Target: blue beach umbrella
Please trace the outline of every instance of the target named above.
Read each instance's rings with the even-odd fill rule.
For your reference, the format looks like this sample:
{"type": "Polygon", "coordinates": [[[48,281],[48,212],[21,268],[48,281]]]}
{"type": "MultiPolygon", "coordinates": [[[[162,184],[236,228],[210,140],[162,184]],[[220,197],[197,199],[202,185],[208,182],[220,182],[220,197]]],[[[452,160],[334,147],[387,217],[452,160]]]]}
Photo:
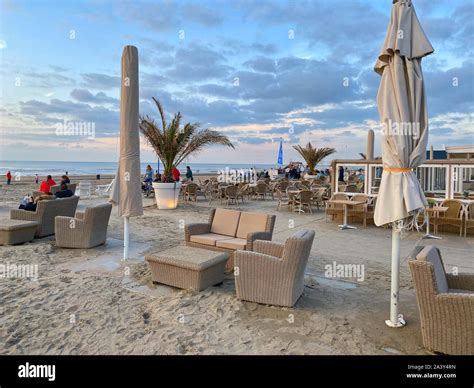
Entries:
{"type": "Polygon", "coordinates": [[[283,163],[283,154],[282,143],[282,139],[280,139],[280,143],[278,157],[278,162],[276,162],[280,165],[284,164],[283,163]]]}

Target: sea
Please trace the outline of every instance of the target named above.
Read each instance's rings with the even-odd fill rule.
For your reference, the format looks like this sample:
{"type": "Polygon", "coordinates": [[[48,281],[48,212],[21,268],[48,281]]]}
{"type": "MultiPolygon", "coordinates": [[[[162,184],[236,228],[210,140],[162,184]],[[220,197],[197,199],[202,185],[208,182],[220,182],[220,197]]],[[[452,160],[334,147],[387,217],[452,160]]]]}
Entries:
{"type": "MultiPolygon", "coordinates": [[[[117,169],[117,162],[82,162],[60,161],[0,161],[0,172],[1,176],[5,175],[8,170],[12,175],[33,176],[37,175],[42,176],[47,174],[55,176],[61,175],[67,172],[70,176],[79,175],[95,175],[99,174],[104,175],[115,174],[117,169]]],[[[258,170],[262,170],[279,167],[275,164],[228,164],[206,163],[188,163],[177,166],[183,174],[185,171],[186,165],[190,165],[193,173],[216,173],[220,170],[231,169],[247,169],[254,168],[258,170]]],[[[143,173],[149,163],[155,170],[162,171],[163,165],[158,165],[157,161],[141,162],[141,169],[143,173]]]]}

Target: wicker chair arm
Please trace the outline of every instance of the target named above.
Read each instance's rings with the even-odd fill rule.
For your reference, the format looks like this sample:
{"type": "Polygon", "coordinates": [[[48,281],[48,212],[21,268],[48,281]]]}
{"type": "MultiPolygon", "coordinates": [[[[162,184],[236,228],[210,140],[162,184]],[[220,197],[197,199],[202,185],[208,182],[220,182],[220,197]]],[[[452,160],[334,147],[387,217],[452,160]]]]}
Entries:
{"type": "Polygon", "coordinates": [[[10,219],[20,220],[29,221],[37,221],[38,216],[36,212],[23,210],[21,209],[14,209],[10,210],[10,219]]]}
{"type": "Polygon", "coordinates": [[[190,237],[193,235],[197,235],[202,234],[209,233],[211,228],[211,224],[209,223],[193,223],[191,224],[186,224],[185,227],[185,241],[190,241],[190,237]]]}
{"type": "Polygon", "coordinates": [[[253,251],[259,253],[272,256],[275,257],[282,258],[284,249],[284,244],[281,244],[269,241],[259,240],[255,240],[253,243],[253,251]]]}
{"type": "Polygon", "coordinates": [[[246,250],[252,251],[253,249],[253,245],[255,240],[265,240],[270,241],[272,237],[272,233],[268,232],[253,232],[247,234],[247,239],[246,250]]]}

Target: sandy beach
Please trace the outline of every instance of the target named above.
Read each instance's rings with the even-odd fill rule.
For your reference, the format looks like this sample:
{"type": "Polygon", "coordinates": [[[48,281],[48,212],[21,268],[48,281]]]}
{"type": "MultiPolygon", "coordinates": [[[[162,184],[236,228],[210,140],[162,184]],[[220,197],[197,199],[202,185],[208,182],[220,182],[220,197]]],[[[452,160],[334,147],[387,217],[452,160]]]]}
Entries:
{"type": "MultiPolygon", "coordinates": [[[[409,324],[401,330],[390,329],[385,324],[389,311],[390,267],[390,229],[370,227],[340,232],[336,222],[325,222],[323,209],[311,214],[299,214],[286,211],[275,211],[276,201],[251,201],[231,208],[277,214],[273,241],[282,242],[300,228],[315,229],[316,235],[306,272],[304,293],[293,308],[283,308],[240,301],[236,298],[233,274],[228,274],[223,284],[198,292],[186,291],[152,283],[150,270],[144,259],[145,255],[184,243],[183,223],[206,222],[211,207],[221,206],[217,201],[211,205],[202,199],[195,203],[181,203],[174,211],[158,210],[153,198],[144,198],[144,216],[131,219],[131,260],[122,261],[123,225],[114,208],[109,225],[107,244],[93,249],[85,250],[62,249],[56,246],[54,236],[35,240],[22,246],[0,246],[0,263],[38,264],[38,280],[10,278],[0,280],[0,354],[333,354],[428,354],[423,347],[415,295],[406,260],[402,261],[401,275],[400,308],[409,324]],[[365,264],[364,281],[356,279],[335,279],[325,277],[325,264],[365,264]]],[[[473,238],[466,239],[447,233],[445,239],[435,242],[440,248],[447,268],[458,267],[461,272],[472,272],[474,268],[471,257],[474,246],[473,238]]],[[[19,199],[28,191],[34,189],[34,182],[15,183],[8,187],[3,184],[0,217],[7,218],[9,210],[17,208],[19,199]]],[[[402,239],[402,257],[406,257],[422,236],[417,233],[409,233],[402,239]]],[[[91,199],[80,199],[78,209],[108,200],[95,196],[91,199]]]]}

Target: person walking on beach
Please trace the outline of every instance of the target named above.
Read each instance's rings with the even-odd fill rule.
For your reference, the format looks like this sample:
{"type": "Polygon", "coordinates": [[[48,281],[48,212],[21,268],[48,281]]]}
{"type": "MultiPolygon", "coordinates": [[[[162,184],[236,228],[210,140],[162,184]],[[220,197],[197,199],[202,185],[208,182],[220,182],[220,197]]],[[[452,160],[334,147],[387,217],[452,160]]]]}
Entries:
{"type": "Polygon", "coordinates": [[[147,183],[151,183],[153,180],[153,170],[151,166],[149,165],[147,165],[144,177],[144,182],[147,183]]]}
{"type": "Polygon", "coordinates": [[[7,185],[10,185],[11,183],[12,176],[10,171],[8,171],[6,175],[7,183],[7,185]]]}
{"type": "Polygon", "coordinates": [[[35,174],[35,183],[38,184],[39,183],[39,179],[38,174],[35,174]]]}
{"type": "Polygon", "coordinates": [[[180,177],[181,173],[180,172],[175,165],[174,167],[173,165],[172,171],[172,175],[173,179],[175,182],[179,182],[180,181],[180,177]]]}
{"type": "Polygon", "coordinates": [[[186,178],[191,181],[193,181],[193,174],[191,169],[190,166],[187,166],[186,169],[186,178]]]}
{"type": "Polygon", "coordinates": [[[55,186],[56,184],[54,180],[52,179],[51,175],[48,175],[46,179],[41,183],[39,191],[45,193],[49,193],[50,191],[51,186],[55,186]]]}

